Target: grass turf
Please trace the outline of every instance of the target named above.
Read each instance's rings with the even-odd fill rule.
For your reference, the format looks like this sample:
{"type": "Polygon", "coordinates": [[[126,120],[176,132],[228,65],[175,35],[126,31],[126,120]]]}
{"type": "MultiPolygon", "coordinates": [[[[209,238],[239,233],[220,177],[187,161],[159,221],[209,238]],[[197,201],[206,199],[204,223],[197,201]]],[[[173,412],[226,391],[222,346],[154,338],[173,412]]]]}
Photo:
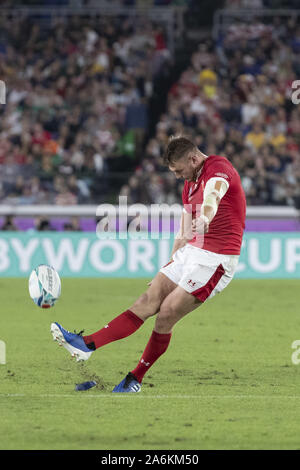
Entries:
{"type": "Polygon", "coordinates": [[[256,281],[234,280],[226,290],[186,317],[176,325],[168,351],[162,356],[145,377],[141,393],[126,395],[111,394],[111,390],[139,360],[152,330],[155,318],[150,319],[131,337],[108,345],[94,353],[87,363],[74,363],[67,351],[53,342],[50,333],[50,322],[57,321],[70,331],[84,329],[86,335],[98,329],[115,316],[125,310],[146,287],[146,280],[108,279],[62,279],[62,297],[53,309],[43,310],[35,306],[27,294],[27,279],[1,279],[0,284],[1,305],[0,326],[0,339],[6,343],[7,364],[0,366],[0,449],[198,449],[299,449],[300,414],[298,403],[300,396],[300,367],[291,363],[292,342],[300,337],[298,303],[298,281],[256,281]],[[75,392],[75,383],[95,379],[99,384],[86,392],[75,392]]]}

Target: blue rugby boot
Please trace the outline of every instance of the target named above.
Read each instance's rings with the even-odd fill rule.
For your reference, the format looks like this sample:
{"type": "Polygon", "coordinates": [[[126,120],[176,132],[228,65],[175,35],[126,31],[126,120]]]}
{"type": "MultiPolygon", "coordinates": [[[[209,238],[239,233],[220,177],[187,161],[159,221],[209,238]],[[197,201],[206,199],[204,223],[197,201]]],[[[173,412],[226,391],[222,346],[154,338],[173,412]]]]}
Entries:
{"type": "Polygon", "coordinates": [[[136,393],[141,391],[141,385],[130,371],[125,378],[121,381],[119,385],[115,386],[115,387],[112,392],[113,393],[136,393]]]}
{"type": "Polygon", "coordinates": [[[70,353],[72,357],[76,358],[76,362],[88,360],[91,355],[93,351],[87,347],[82,336],[82,332],[78,333],[72,333],[66,330],[59,324],[56,322],[51,324],[51,331],[53,338],[53,340],[58,342],[60,346],[64,346],[70,353]]]}
{"type": "Polygon", "coordinates": [[[75,385],[75,390],[78,391],[85,391],[97,385],[98,384],[94,381],[89,381],[85,382],[78,384],[75,385]]]}

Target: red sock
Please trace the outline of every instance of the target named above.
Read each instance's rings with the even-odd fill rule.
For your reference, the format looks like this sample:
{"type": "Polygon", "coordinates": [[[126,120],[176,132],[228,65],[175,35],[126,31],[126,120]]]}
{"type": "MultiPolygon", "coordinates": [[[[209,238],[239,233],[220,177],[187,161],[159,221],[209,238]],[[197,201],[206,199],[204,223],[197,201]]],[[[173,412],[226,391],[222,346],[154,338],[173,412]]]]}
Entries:
{"type": "Polygon", "coordinates": [[[135,369],[130,372],[135,376],[139,383],[141,383],[145,374],[154,363],[167,349],[169,345],[172,333],[166,334],[162,334],[158,333],[153,330],[152,334],[147,345],[140,361],[135,369]]]}
{"type": "Polygon", "coordinates": [[[87,336],[83,336],[83,338],[88,347],[92,349],[96,349],[109,343],[129,336],[135,332],[144,322],[139,317],[129,310],[127,310],[115,318],[102,329],[92,334],[87,336]]]}

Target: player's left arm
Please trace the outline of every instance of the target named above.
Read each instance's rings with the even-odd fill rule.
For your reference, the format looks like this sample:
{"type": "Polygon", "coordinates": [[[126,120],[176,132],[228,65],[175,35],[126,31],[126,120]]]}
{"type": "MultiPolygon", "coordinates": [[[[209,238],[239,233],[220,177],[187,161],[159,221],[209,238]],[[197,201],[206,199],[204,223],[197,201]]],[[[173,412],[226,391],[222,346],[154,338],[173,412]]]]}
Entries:
{"type": "Polygon", "coordinates": [[[215,216],[218,210],[219,205],[221,200],[225,195],[228,190],[229,186],[229,182],[223,178],[219,177],[211,177],[207,182],[204,189],[203,196],[203,203],[202,203],[200,215],[193,220],[192,224],[192,228],[193,232],[200,233],[207,233],[211,222],[215,216]]]}

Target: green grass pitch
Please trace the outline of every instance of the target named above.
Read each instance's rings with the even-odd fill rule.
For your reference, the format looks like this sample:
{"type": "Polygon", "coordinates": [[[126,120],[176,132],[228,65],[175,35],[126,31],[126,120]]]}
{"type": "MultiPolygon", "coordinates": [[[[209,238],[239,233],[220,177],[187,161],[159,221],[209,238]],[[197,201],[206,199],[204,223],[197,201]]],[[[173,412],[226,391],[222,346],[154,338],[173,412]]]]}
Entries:
{"type": "Polygon", "coordinates": [[[168,351],[162,356],[145,377],[141,393],[126,395],[111,394],[111,390],[139,360],[153,328],[154,318],[149,319],[134,335],[96,351],[86,363],[74,363],[68,352],[53,341],[50,332],[50,322],[57,321],[70,331],[84,329],[86,334],[92,333],[131,305],[134,299],[147,288],[147,279],[62,279],[62,296],[53,309],[45,310],[37,308],[28,296],[27,279],[0,279],[1,306],[0,323],[0,339],[6,343],[6,364],[0,365],[0,449],[170,449],[299,449],[300,415],[300,366],[292,363],[292,342],[300,338],[299,281],[234,280],[226,290],[193,312],[176,325],[168,351]],[[75,384],[94,378],[98,381],[98,386],[86,392],[75,392],[75,384]]]}

